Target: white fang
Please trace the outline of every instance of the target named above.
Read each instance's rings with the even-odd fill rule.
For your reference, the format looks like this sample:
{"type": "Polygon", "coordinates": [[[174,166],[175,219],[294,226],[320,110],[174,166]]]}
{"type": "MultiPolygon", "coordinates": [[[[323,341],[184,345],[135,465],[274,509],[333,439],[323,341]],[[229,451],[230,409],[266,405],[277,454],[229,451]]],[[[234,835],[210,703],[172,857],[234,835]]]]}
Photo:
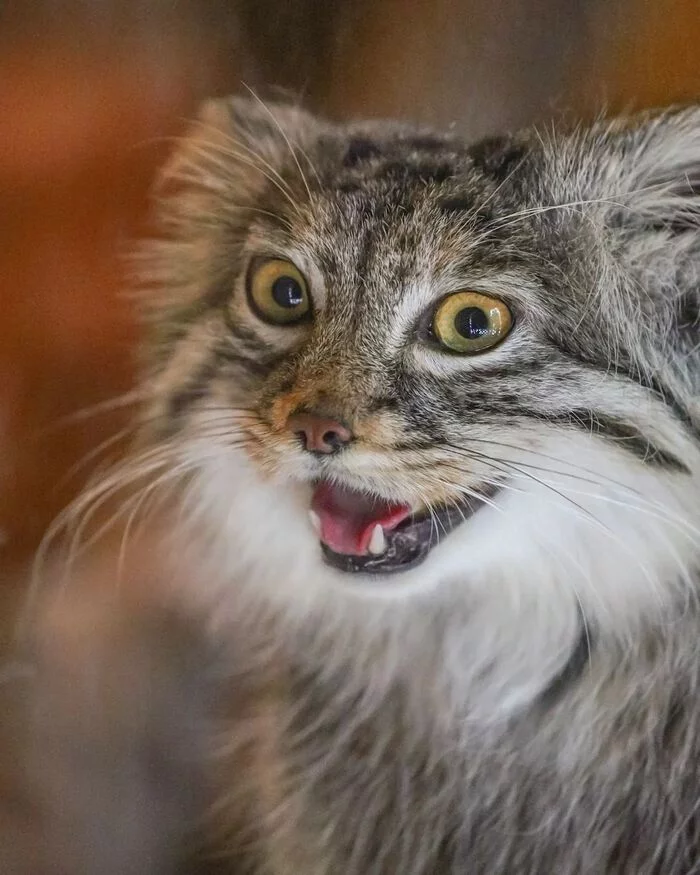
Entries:
{"type": "Polygon", "coordinates": [[[368,546],[368,550],[370,554],[378,556],[384,553],[387,545],[385,535],[381,524],[376,524],[373,530],[370,541],[368,546]]]}

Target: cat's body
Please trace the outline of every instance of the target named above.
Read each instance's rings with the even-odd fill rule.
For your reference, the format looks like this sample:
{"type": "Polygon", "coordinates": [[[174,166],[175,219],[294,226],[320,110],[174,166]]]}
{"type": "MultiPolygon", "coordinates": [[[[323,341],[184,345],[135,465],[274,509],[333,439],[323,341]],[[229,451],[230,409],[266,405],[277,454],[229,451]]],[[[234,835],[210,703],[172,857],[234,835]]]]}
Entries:
{"type": "MultiPolygon", "coordinates": [[[[191,639],[173,636],[180,653],[173,657],[171,636],[179,623],[144,624],[137,637],[133,615],[125,615],[129,642],[111,640],[106,660],[104,626],[92,624],[93,641],[60,665],[62,702],[50,701],[51,725],[42,729],[42,780],[53,774],[49,804],[51,827],[49,873],[185,873],[195,875],[370,873],[452,875],[456,873],[618,873],[684,875],[698,871],[700,725],[695,701],[698,689],[697,616],[673,622],[673,641],[651,634],[639,651],[598,653],[519,717],[488,730],[446,717],[450,707],[426,682],[416,703],[399,682],[372,702],[372,693],[351,681],[351,664],[326,672],[278,644],[273,662],[253,669],[240,648],[261,643],[244,627],[231,626],[241,660],[226,662],[227,679],[212,683],[191,639]],[[86,690],[80,679],[99,677],[104,691],[86,690]]],[[[54,682],[56,666],[44,672],[54,682]]]]}
{"type": "Polygon", "coordinates": [[[682,636],[678,662],[646,660],[626,667],[617,659],[596,659],[584,681],[552,703],[537,704],[531,712],[490,733],[460,728],[452,733],[423,726],[397,690],[366,714],[360,698],[339,697],[343,679],[307,677],[291,686],[289,702],[281,706],[275,720],[288,730],[276,733],[280,790],[263,801],[269,824],[263,830],[261,860],[273,861],[274,873],[390,873],[450,875],[454,873],[631,873],[690,873],[698,871],[700,834],[698,791],[699,726],[696,709],[687,706],[697,689],[698,661],[686,657],[695,646],[691,623],[682,636]],[[320,713],[327,718],[308,738],[308,727],[318,724],[320,713]]]}
{"type": "Polygon", "coordinates": [[[145,382],[144,449],[123,477],[188,475],[176,530],[179,581],[172,595],[216,654],[212,699],[228,714],[202,764],[217,802],[203,829],[226,871],[267,875],[455,875],[459,873],[619,873],[685,875],[700,870],[700,577],[699,309],[700,253],[700,112],[690,109],[545,139],[532,132],[467,148],[457,139],[379,123],[345,130],[318,122],[297,110],[233,101],[211,106],[164,175],[162,216],[168,239],[145,249],[146,274],[162,294],[145,382]]]}

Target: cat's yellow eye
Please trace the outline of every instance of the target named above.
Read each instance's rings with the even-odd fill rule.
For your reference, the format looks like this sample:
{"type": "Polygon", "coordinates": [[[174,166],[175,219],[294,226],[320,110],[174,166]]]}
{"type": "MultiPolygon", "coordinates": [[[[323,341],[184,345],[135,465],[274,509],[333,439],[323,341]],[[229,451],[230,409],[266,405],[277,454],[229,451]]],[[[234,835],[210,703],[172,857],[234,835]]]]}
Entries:
{"type": "Polygon", "coordinates": [[[294,264],[287,260],[273,258],[253,263],[247,279],[247,291],[250,304],[255,313],[264,321],[276,325],[290,325],[306,319],[310,312],[310,302],[306,280],[294,264]]]}
{"type": "Polygon", "coordinates": [[[441,345],[453,352],[464,354],[474,354],[482,352],[494,346],[506,337],[512,327],[513,319],[509,309],[503,301],[477,292],[461,291],[446,297],[439,305],[433,316],[432,329],[434,336],[441,345]]]}

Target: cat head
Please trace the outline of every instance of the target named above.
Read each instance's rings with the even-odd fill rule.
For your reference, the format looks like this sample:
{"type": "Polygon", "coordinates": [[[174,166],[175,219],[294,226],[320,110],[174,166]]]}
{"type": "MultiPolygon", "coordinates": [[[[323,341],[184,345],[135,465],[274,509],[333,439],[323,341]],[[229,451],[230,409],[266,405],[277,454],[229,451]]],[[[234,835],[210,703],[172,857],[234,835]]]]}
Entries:
{"type": "Polygon", "coordinates": [[[614,626],[688,595],[698,557],[700,448],[697,439],[700,368],[700,109],[685,108],[561,132],[532,130],[476,143],[395,123],[330,124],[291,106],[265,105],[256,99],[225,99],[208,104],[163,173],[157,192],[161,239],[148,243],[138,257],[152,328],[146,377],[149,399],[145,428],[174,465],[194,475],[187,492],[188,514],[209,530],[211,552],[258,593],[301,611],[331,600],[371,601],[372,596],[415,604],[494,591],[513,602],[554,593],[598,624],[614,626]]]}

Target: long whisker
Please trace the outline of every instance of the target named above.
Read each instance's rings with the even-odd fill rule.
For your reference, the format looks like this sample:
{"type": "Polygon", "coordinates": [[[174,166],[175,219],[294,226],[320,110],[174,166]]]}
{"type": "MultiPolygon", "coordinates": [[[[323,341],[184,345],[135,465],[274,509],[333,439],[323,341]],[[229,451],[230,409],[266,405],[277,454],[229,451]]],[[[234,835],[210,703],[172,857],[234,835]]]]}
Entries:
{"type": "Polygon", "coordinates": [[[123,506],[119,515],[120,517],[133,503],[133,507],[129,512],[121,539],[117,561],[117,581],[122,579],[128,544],[132,526],[139,513],[143,510],[146,503],[151,496],[157,496],[159,490],[166,484],[176,484],[192,466],[190,462],[184,462],[168,470],[154,481],[148,484],[130,501],[123,506]]]}
{"type": "Polygon", "coordinates": [[[139,424],[135,422],[118,431],[99,443],[80,459],[70,467],[53,488],[58,491],[101,455],[124,439],[137,428],[139,424]]]}
{"type": "Polygon", "coordinates": [[[451,446],[451,452],[462,455],[475,461],[483,462],[508,471],[514,471],[551,491],[563,500],[575,506],[580,512],[593,518],[589,511],[581,506],[550,484],[546,483],[528,471],[525,470],[516,463],[502,459],[495,459],[489,456],[475,452],[464,450],[455,446],[451,446]]]}
{"type": "Polygon", "coordinates": [[[78,410],[61,417],[39,433],[39,437],[50,434],[57,430],[102,414],[110,413],[116,409],[133,406],[141,402],[149,395],[141,388],[131,390],[125,393],[78,410]]]}
{"type": "MultiPolygon", "coordinates": [[[[231,145],[227,148],[223,145],[215,143],[208,143],[207,148],[215,149],[225,155],[236,157],[240,155],[240,150],[244,150],[250,160],[256,162],[270,172],[279,183],[292,196],[294,193],[288,182],[284,178],[276,167],[259,152],[238,138],[233,137],[230,133],[224,133],[226,143],[231,145]]],[[[212,130],[217,130],[209,125],[207,125],[212,130]]],[[[216,131],[221,136],[221,131],[216,131]]]]}
{"type": "MultiPolygon", "coordinates": [[[[230,134],[226,134],[226,138],[240,148],[244,148],[254,156],[259,158],[263,163],[271,169],[274,169],[272,165],[263,158],[258,152],[230,134]]],[[[316,168],[307,153],[298,142],[294,145],[305,159],[319,186],[322,184],[316,168]]]]}
{"type": "Polygon", "coordinates": [[[473,218],[484,214],[484,209],[497,195],[507,184],[511,179],[521,168],[526,159],[526,155],[515,163],[512,168],[504,178],[499,183],[489,195],[469,214],[469,218],[473,218]]]}
{"type": "MultiPolygon", "coordinates": [[[[533,448],[526,448],[505,442],[469,436],[469,442],[483,444],[537,456],[563,466],[558,469],[534,465],[519,459],[518,463],[533,470],[554,474],[558,474],[577,481],[598,485],[609,485],[639,497],[643,497],[640,491],[629,485],[574,462],[556,457],[533,448]],[[583,476],[571,472],[580,471],[589,476],[583,476]]],[[[458,451],[464,448],[446,441],[445,446],[458,451]]]]}
{"type": "MultiPolygon", "coordinates": [[[[141,478],[147,476],[169,461],[168,447],[159,447],[144,452],[127,461],[116,465],[93,486],[89,486],[55,518],[44,535],[37,549],[25,597],[15,628],[15,638],[21,645],[26,636],[42,583],[42,575],[46,567],[49,552],[61,532],[72,528],[74,521],[80,518],[80,523],[73,535],[69,549],[69,557],[75,550],[75,540],[95,512],[117,492],[141,478]]],[[[71,566],[69,561],[65,567],[68,574],[71,566]]]]}
{"type": "MultiPolygon", "coordinates": [[[[549,490],[555,495],[564,500],[563,510],[569,508],[575,512],[577,518],[598,529],[615,542],[630,558],[640,570],[652,587],[653,591],[656,595],[658,586],[653,576],[646,566],[626,543],[594,514],[546,482],[537,477],[519,469],[505,460],[478,456],[475,460],[492,466],[499,470],[513,470],[549,490]]],[[[677,554],[673,551],[674,558],[681,562],[677,554]]],[[[661,607],[661,600],[659,596],[659,604],[661,607]]],[[[456,483],[454,488],[459,488],[456,483]]],[[[593,590],[595,594],[595,586],[593,590]]]]}
{"type": "Polygon", "coordinates": [[[128,468],[118,469],[113,476],[102,481],[92,490],[87,492],[84,509],[77,508],[80,515],[78,522],[73,531],[68,550],[68,557],[64,566],[69,570],[73,568],[78,555],[78,547],[86,550],[99,541],[113,523],[115,517],[111,518],[87,541],[82,541],[82,534],[98,511],[117,494],[140,479],[149,477],[168,463],[171,459],[156,457],[153,461],[139,465],[133,472],[131,477],[128,468]]]}
{"type": "Polygon", "coordinates": [[[494,219],[495,223],[507,222],[560,209],[568,209],[598,205],[613,206],[631,212],[635,212],[634,200],[641,194],[657,193],[669,188],[669,183],[663,182],[639,187],[627,192],[621,192],[615,196],[605,197],[601,196],[589,198],[574,199],[558,204],[552,204],[543,206],[529,207],[494,219]],[[622,197],[629,198],[628,204],[620,199],[622,197]]]}
{"type": "MultiPolygon", "coordinates": [[[[625,203],[614,197],[594,197],[577,199],[562,203],[542,206],[529,207],[506,215],[494,218],[486,229],[472,241],[472,245],[478,245],[503,228],[508,227],[524,219],[554,211],[568,209],[578,209],[579,216],[592,223],[594,218],[588,214],[584,208],[596,205],[607,205],[634,212],[633,202],[625,203]]],[[[667,183],[661,183],[644,187],[628,192],[620,193],[620,195],[630,199],[635,195],[666,189],[667,183]]]]}
{"type": "MultiPolygon", "coordinates": [[[[226,156],[234,161],[254,169],[272,184],[289,203],[297,215],[300,215],[300,210],[287,183],[273,167],[269,171],[260,166],[260,156],[256,155],[258,161],[252,160],[249,156],[238,151],[215,143],[194,143],[183,138],[191,154],[186,162],[171,172],[171,178],[186,184],[197,186],[203,183],[201,174],[204,169],[216,169],[221,177],[217,181],[220,189],[222,183],[231,173],[231,163],[227,163],[223,160],[226,156]],[[197,164],[197,158],[201,164],[197,164]]],[[[202,127],[211,127],[201,122],[202,127]]]]}
{"type": "MultiPolygon", "coordinates": [[[[602,479],[585,478],[570,474],[568,470],[550,469],[519,460],[517,465],[527,470],[559,475],[577,481],[600,487],[606,487],[624,495],[631,495],[635,503],[633,503],[599,493],[593,493],[567,486],[567,492],[587,497],[591,497],[611,503],[645,512],[661,520],[668,521],[700,538],[700,529],[659,502],[647,500],[640,491],[607,477],[602,479]]],[[[491,460],[490,456],[449,444],[451,453],[463,454],[466,458],[482,461],[491,460]]],[[[479,441],[483,443],[492,443],[499,446],[523,450],[512,445],[497,442],[479,441]]],[[[540,479],[541,483],[551,485],[551,481],[540,479]]],[[[505,460],[499,458],[498,462],[505,464],[505,460]]],[[[564,465],[564,461],[554,459],[564,465]]]]}
{"type": "MultiPolygon", "coordinates": [[[[284,194],[293,199],[294,192],[278,170],[258,152],[232,136],[225,134],[225,140],[232,145],[208,142],[199,146],[193,150],[202,157],[209,158],[213,155],[219,155],[223,158],[230,158],[257,169],[284,194]],[[241,148],[246,153],[242,155],[241,148]]],[[[243,207],[236,204],[236,209],[250,209],[282,220],[279,214],[249,206],[243,207]]],[[[216,162],[216,166],[228,171],[230,167],[222,162],[216,162]]],[[[200,122],[200,126],[209,128],[220,135],[222,134],[213,127],[200,122]]],[[[189,147],[193,148],[190,142],[189,147]]]]}
{"type": "MultiPolygon", "coordinates": [[[[439,542],[440,536],[438,525],[439,519],[435,511],[433,504],[425,495],[422,490],[418,490],[420,495],[420,500],[426,509],[430,517],[431,523],[431,533],[434,531],[436,542],[439,542]]],[[[444,523],[443,525],[443,533],[444,531],[444,523]]]]}
{"type": "MultiPolygon", "coordinates": [[[[468,440],[470,444],[477,443],[504,449],[514,450],[520,453],[537,456],[565,467],[564,469],[556,469],[539,466],[519,460],[518,463],[531,469],[543,472],[563,475],[568,478],[598,485],[608,483],[633,494],[642,494],[630,486],[605,475],[601,476],[598,471],[547,454],[533,448],[526,448],[505,442],[469,436],[468,440]],[[588,476],[584,477],[574,473],[570,469],[581,471],[588,476]]],[[[447,441],[439,443],[438,448],[443,445],[451,450],[469,452],[476,456],[481,455],[476,451],[467,450],[462,446],[447,441]]]]}
{"type": "MultiPolygon", "coordinates": [[[[225,149],[207,144],[206,146],[190,146],[195,155],[227,174],[232,169],[222,160],[217,160],[216,155],[223,156],[227,155],[239,162],[257,171],[273,185],[288,202],[297,215],[301,215],[298,204],[290,193],[290,189],[286,184],[282,185],[277,178],[278,174],[274,175],[263,168],[256,162],[239,152],[225,149]]],[[[180,169],[176,177],[184,182],[198,183],[200,180],[197,175],[189,176],[180,169]]]]}
{"type": "Polygon", "coordinates": [[[251,87],[244,83],[244,86],[269,116],[276,126],[288,147],[291,155],[295,163],[308,196],[310,205],[313,201],[311,191],[306,178],[296,154],[295,150],[286,133],[273,113],[260,97],[255,92],[251,87]]]}

